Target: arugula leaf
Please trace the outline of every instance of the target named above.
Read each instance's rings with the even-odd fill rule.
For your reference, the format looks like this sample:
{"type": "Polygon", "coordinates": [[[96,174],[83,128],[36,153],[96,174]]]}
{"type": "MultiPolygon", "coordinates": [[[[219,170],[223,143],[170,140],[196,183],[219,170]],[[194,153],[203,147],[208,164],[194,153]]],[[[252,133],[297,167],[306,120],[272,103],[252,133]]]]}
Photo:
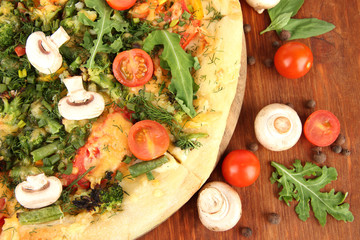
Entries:
{"type": "Polygon", "coordinates": [[[172,76],[171,82],[169,86],[169,90],[176,95],[175,99],[180,105],[186,114],[187,113],[190,117],[194,117],[196,114],[195,110],[193,106],[193,99],[194,91],[193,87],[194,83],[194,80],[191,75],[190,71],[193,66],[194,68],[195,61],[193,57],[182,49],[180,45],[180,35],[163,30],[156,30],[149,34],[149,35],[144,42],[143,49],[148,52],[151,52],[156,45],[163,45],[164,49],[161,55],[161,59],[167,63],[170,68],[172,76]]]}
{"type": "Polygon", "coordinates": [[[117,53],[120,49],[122,47],[121,38],[116,39],[111,45],[104,44],[103,39],[104,35],[108,35],[112,38],[112,30],[114,29],[118,32],[123,32],[127,30],[128,24],[122,18],[118,11],[113,14],[113,9],[109,7],[105,1],[91,0],[85,0],[86,7],[92,8],[96,10],[98,14],[98,18],[96,21],[92,21],[83,13],[79,13],[79,21],[85,25],[91,26],[96,33],[97,37],[93,42],[90,49],[89,40],[89,34],[85,35],[87,36],[86,41],[83,46],[86,46],[91,54],[91,55],[86,64],[86,68],[95,68],[95,57],[98,52],[111,53],[117,53]]]}
{"type": "Polygon", "coordinates": [[[291,19],[288,23],[283,29],[288,31],[291,33],[291,37],[287,40],[299,39],[302,39],[311,37],[323,34],[332,30],[336,27],[332,24],[325,21],[314,18],[309,18],[307,19],[291,19]]]}
{"type": "Polygon", "coordinates": [[[290,201],[294,199],[298,201],[298,203],[295,210],[301,220],[305,221],[309,216],[310,207],[309,202],[311,202],[311,206],[315,216],[323,227],[326,223],[326,219],[327,213],[333,216],[335,219],[352,222],[354,218],[353,214],[349,211],[349,203],[343,203],[347,195],[340,192],[335,193],[334,189],[327,193],[325,192],[320,192],[320,190],[332,181],[337,179],[337,172],[335,168],[324,166],[321,168],[314,164],[308,162],[302,167],[300,160],[296,160],[293,166],[295,167],[291,169],[286,168],[285,166],[275,162],[271,162],[271,165],[277,170],[272,174],[271,181],[273,183],[278,182],[278,187],[283,189],[279,192],[279,199],[284,201],[288,206],[290,201]],[[304,177],[308,176],[312,175],[316,178],[308,179],[304,177]]]}
{"type": "Polygon", "coordinates": [[[303,4],[304,2],[304,0],[281,0],[275,7],[268,10],[269,18],[270,16],[271,21],[273,21],[279,16],[283,13],[291,13],[291,17],[295,16],[303,4]]]}
{"type": "Polygon", "coordinates": [[[269,31],[280,29],[284,28],[288,23],[292,14],[290,11],[289,13],[285,13],[281,14],[275,18],[267,28],[261,32],[259,33],[262,34],[269,31]]]}

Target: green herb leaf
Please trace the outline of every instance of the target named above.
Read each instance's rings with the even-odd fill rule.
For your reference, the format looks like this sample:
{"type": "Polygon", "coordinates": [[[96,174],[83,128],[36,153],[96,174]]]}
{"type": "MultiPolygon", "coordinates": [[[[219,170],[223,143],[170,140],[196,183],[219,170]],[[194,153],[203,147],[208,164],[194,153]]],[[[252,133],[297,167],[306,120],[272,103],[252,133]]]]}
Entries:
{"type": "Polygon", "coordinates": [[[337,179],[337,172],[335,168],[324,166],[321,168],[314,164],[308,162],[302,167],[300,160],[296,160],[293,166],[295,168],[289,169],[284,166],[275,162],[271,162],[271,165],[277,170],[272,174],[271,181],[274,182],[279,182],[278,186],[283,188],[279,193],[279,199],[285,201],[289,206],[288,202],[294,199],[298,201],[298,203],[295,210],[301,220],[305,221],[309,216],[310,207],[309,202],[311,203],[311,206],[315,216],[323,227],[326,223],[326,219],[327,213],[333,216],[335,219],[352,222],[354,218],[353,214],[349,211],[349,203],[343,203],[347,195],[340,192],[335,193],[334,189],[327,193],[319,190],[323,188],[330,182],[337,179]],[[314,175],[316,177],[309,179],[304,177],[314,175]]]}
{"type": "Polygon", "coordinates": [[[261,34],[274,30],[280,30],[284,28],[288,23],[292,14],[291,12],[287,12],[287,13],[280,14],[279,16],[275,18],[267,28],[261,32],[259,33],[261,34]]]}
{"type": "MultiPolygon", "coordinates": [[[[86,67],[90,68],[94,68],[95,64],[95,57],[98,52],[111,53],[117,53],[122,46],[121,42],[120,44],[121,39],[117,39],[112,45],[104,44],[103,39],[104,35],[108,34],[112,37],[111,32],[114,29],[119,32],[124,32],[129,25],[123,20],[118,12],[113,15],[113,9],[109,7],[105,1],[91,0],[85,0],[86,7],[92,8],[96,10],[98,14],[98,18],[96,21],[92,21],[88,18],[83,13],[79,13],[79,21],[85,25],[91,26],[96,33],[98,37],[93,41],[92,48],[88,49],[91,55],[87,62],[86,67]]],[[[83,46],[89,47],[89,36],[88,34],[86,40],[83,46]]]]}
{"type": "Polygon", "coordinates": [[[332,24],[325,21],[314,18],[308,18],[306,19],[291,19],[288,23],[283,29],[288,31],[291,33],[291,37],[288,39],[290,40],[307,38],[320,35],[328,32],[334,29],[335,25],[332,24]]]}
{"type": "Polygon", "coordinates": [[[169,90],[176,95],[176,100],[182,108],[190,117],[194,117],[196,114],[195,110],[193,106],[193,98],[194,92],[193,88],[194,80],[191,75],[190,71],[193,67],[195,62],[194,58],[183,50],[180,45],[180,35],[163,30],[156,30],[149,34],[149,35],[144,42],[143,49],[148,52],[151,52],[156,45],[163,45],[164,49],[161,56],[161,59],[167,62],[171,70],[172,78],[171,83],[169,86],[169,90]]]}
{"type": "Polygon", "coordinates": [[[268,10],[268,13],[270,17],[271,21],[273,21],[279,16],[283,13],[291,13],[291,17],[295,16],[303,4],[304,2],[304,0],[281,0],[275,7],[268,10]]]}

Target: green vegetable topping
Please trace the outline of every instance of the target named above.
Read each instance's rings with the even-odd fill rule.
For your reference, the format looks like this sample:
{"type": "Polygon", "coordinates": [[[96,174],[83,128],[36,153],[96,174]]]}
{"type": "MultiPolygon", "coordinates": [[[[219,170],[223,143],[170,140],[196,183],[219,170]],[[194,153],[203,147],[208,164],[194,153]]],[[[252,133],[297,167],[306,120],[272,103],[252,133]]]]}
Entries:
{"type": "Polygon", "coordinates": [[[35,210],[33,210],[26,212],[22,212],[18,214],[18,217],[20,224],[25,225],[34,224],[38,224],[52,221],[57,220],[65,216],[60,207],[61,206],[55,205],[55,206],[51,206],[35,210]]]}
{"type": "MultiPolygon", "coordinates": [[[[146,174],[166,163],[169,161],[167,157],[166,156],[162,156],[162,157],[150,161],[146,161],[138,163],[137,163],[129,167],[129,171],[132,177],[137,177],[143,174],[146,174]]],[[[152,175],[147,175],[150,176],[152,175]]]]}
{"type": "Polygon", "coordinates": [[[324,188],[330,182],[337,179],[337,172],[335,168],[324,166],[321,168],[314,164],[308,162],[302,167],[300,160],[296,160],[293,166],[295,167],[291,169],[286,168],[285,166],[275,162],[271,162],[271,165],[277,170],[272,173],[271,182],[273,183],[278,182],[278,186],[283,188],[279,193],[279,199],[284,201],[288,206],[290,201],[294,199],[298,201],[298,203],[295,210],[301,220],[305,221],[309,216],[310,207],[309,202],[311,202],[311,206],[315,216],[323,227],[326,223],[326,219],[327,213],[331,215],[336,219],[351,222],[354,220],[354,216],[349,210],[349,203],[343,203],[347,195],[340,192],[335,193],[334,188],[329,192],[320,192],[320,189],[324,188]],[[315,176],[315,178],[306,178],[306,176],[315,176]]]}
{"type": "Polygon", "coordinates": [[[175,99],[180,105],[186,114],[193,118],[196,114],[195,110],[193,106],[194,86],[195,85],[194,80],[191,75],[190,70],[194,67],[195,63],[194,57],[187,53],[181,48],[180,43],[180,35],[163,30],[156,30],[149,34],[149,36],[144,40],[144,44],[143,49],[148,52],[152,51],[156,45],[164,45],[164,50],[160,56],[161,60],[166,62],[169,67],[171,71],[172,76],[171,83],[169,86],[169,90],[176,95],[175,99]]]}

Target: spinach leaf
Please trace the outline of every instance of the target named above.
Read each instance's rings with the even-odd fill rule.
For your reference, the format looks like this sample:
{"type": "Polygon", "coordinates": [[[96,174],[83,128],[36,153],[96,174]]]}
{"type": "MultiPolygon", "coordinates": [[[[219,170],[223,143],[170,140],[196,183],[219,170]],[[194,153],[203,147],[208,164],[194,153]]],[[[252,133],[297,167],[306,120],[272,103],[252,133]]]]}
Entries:
{"type": "Polygon", "coordinates": [[[326,223],[326,217],[328,213],[336,219],[351,222],[354,220],[354,216],[349,210],[349,203],[343,203],[347,195],[340,192],[335,193],[334,189],[330,190],[330,192],[321,192],[319,191],[332,181],[337,179],[337,172],[335,168],[324,166],[321,168],[314,164],[307,162],[303,167],[300,160],[296,160],[292,169],[288,169],[283,165],[275,162],[271,162],[271,165],[277,170],[272,173],[271,182],[273,183],[278,182],[278,187],[283,189],[279,192],[279,199],[285,201],[287,205],[294,199],[298,201],[298,203],[295,210],[301,220],[305,221],[310,215],[310,203],[315,216],[323,227],[326,223]],[[305,178],[312,175],[315,178],[305,178]]]}
{"type": "Polygon", "coordinates": [[[194,57],[187,53],[181,48],[180,43],[180,35],[163,30],[156,30],[149,34],[149,36],[145,39],[143,49],[148,52],[151,52],[156,45],[163,45],[164,49],[160,57],[164,61],[165,61],[170,68],[172,76],[171,82],[169,86],[169,90],[176,95],[175,99],[179,104],[186,114],[193,118],[196,114],[195,110],[193,106],[194,84],[194,80],[191,75],[190,71],[194,66],[195,62],[194,57]]]}
{"type": "Polygon", "coordinates": [[[291,34],[291,38],[290,36],[289,40],[307,38],[323,34],[332,30],[336,27],[332,24],[325,21],[314,18],[309,18],[307,19],[290,19],[289,23],[282,29],[289,31],[291,34]]]}
{"type": "Polygon", "coordinates": [[[283,13],[288,13],[288,12],[292,13],[291,16],[292,17],[296,15],[299,9],[300,9],[304,2],[304,0],[281,0],[275,7],[268,10],[268,13],[270,17],[271,21],[274,21],[277,17],[283,13]]]}
{"type": "Polygon", "coordinates": [[[109,7],[105,1],[91,0],[85,0],[86,7],[92,8],[96,10],[98,14],[98,18],[96,21],[92,21],[88,18],[83,13],[79,13],[79,21],[85,25],[91,26],[96,33],[97,37],[93,42],[90,49],[89,40],[89,34],[85,36],[87,36],[86,41],[83,46],[86,46],[91,54],[91,55],[86,64],[86,67],[91,69],[95,67],[95,57],[98,52],[111,53],[117,53],[122,46],[121,39],[119,38],[111,44],[104,44],[103,39],[104,35],[108,35],[112,38],[112,30],[114,29],[118,32],[123,32],[127,30],[128,24],[122,18],[119,12],[115,12],[109,7]]]}
{"type": "Polygon", "coordinates": [[[287,12],[289,13],[285,13],[281,14],[275,18],[267,28],[261,32],[259,33],[261,34],[274,30],[276,30],[284,28],[288,23],[292,14],[291,12],[287,12]]]}

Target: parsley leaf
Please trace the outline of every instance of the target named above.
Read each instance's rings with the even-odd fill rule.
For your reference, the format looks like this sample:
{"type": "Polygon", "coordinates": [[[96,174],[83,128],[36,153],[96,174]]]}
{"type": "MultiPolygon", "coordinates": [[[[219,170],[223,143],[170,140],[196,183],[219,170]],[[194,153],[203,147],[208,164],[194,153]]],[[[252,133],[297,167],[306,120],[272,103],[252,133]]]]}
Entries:
{"type": "Polygon", "coordinates": [[[278,182],[278,186],[283,188],[279,193],[279,199],[285,201],[288,206],[290,201],[294,199],[298,201],[298,203],[295,210],[301,220],[305,221],[309,217],[310,203],[315,216],[323,227],[326,223],[326,219],[327,213],[333,216],[335,219],[352,222],[354,218],[353,214],[349,211],[349,203],[343,203],[347,195],[340,192],[335,193],[334,188],[329,192],[320,192],[320,189],[324,188],[330,182],[337,179],[337,172],[335,168],[324,166],[321,168],[314,164],[308,162],[302,167],[300,160],[296,160],[293,166],[295,167],[291,169],[286,168],[285,166],[275,162],[271,162],[271,165],[277,170],[272,174],[271,181],[273,183],[278,182]],[[311,175],[316,177],[310,179],[304,178],[307,176],[311,176],[311,175]]]}
{"type": "Polygon", "coordinates": [[[171,83],[169,86],[169,90],[176,95],[175,100],[179,103],[181,107],[190,117],[194,117],[196,114],[193,104],[194,88],[195,83],[191,75],[190,71],[194,66],[195,62],[194,57],[187,53],[181,48],[180,43],[180,35],[163,30],[156,30],[149,34],[149,35],[144,42],[143,49],[148,52],[151,52],[156,45],[163,45],[164,49],[161,55],[161,59],[167,63],[170,68],[172,76],[171,83]]]}

